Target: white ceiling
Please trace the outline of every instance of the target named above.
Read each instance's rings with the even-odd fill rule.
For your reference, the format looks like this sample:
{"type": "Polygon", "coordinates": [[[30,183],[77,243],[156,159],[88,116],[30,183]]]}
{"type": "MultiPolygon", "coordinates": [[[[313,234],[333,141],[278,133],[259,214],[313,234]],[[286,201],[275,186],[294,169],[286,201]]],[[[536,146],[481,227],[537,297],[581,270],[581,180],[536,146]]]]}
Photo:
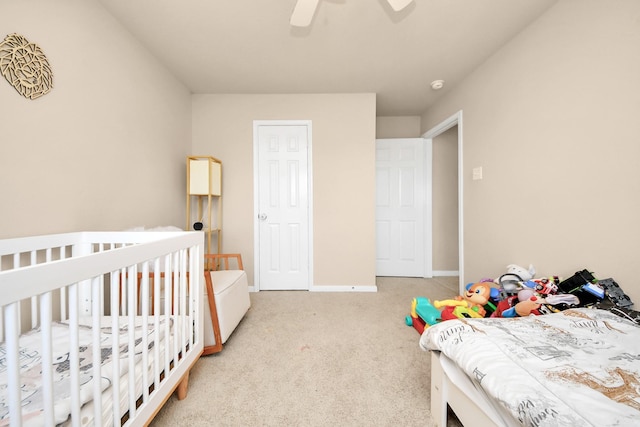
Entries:
{"type": "Polygon", "coordinates": [[[394,12],[385,0],[321,0],[310,26],[306,28],[291,27],[288,20],[297,0],[99,0],[136,38],[163,63],[194,93],[272,94],[323,93],[377,93],[377,116],[420,115],[440,96],[461,82],[467,75],[558,0],[416,0],[402,12],[394,12]],[[429,84],[437,79],[445,80],[445,87],[436,93],[429,84]]]}

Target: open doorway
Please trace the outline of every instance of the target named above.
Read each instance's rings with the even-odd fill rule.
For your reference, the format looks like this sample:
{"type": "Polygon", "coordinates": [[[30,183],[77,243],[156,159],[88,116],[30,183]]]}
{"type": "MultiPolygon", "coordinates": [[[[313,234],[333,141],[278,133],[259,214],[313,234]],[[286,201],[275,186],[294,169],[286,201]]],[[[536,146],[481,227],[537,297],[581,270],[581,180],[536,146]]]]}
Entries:
{"type": "MultiPolygon", "coordinates": [[[[458,259],[459,291],[461,295],[464,290],[464,235],[463,184],[463,138],[462,111],[459,111],[423,134],[423,138],[433,144],[433,140],[441,136],[444,138],[451,138],[451,133],[446,133],[454,128],[458,128],[455,137],[457,141],[457,244],[458,259]]],[[[431,212],[431,217],[427,224],[426,235],[431,236],[426,243],[431,247],[425,251],[430,256],[429,265],[433,266],[434,246],[433,222],[438,220],[433,217],[433,195],[434,187],[429,187],[426,192],[427,196],[427,211],[431,212]]],[[[427,179],[428,185],[432,185],[432,176],[427,179]]],[[[431,170],[430,166],[427,170],[431,170]]]]}
{"type": "Polygon", "coordinates": [[[458,218],[458,172],[457,161],[458,157],[457,136],[458,127],[454,126],[432,139],[432,166],[431,170],[432,194],[432,272],[434,277],[450,276],[459,277],[458,218]]]}

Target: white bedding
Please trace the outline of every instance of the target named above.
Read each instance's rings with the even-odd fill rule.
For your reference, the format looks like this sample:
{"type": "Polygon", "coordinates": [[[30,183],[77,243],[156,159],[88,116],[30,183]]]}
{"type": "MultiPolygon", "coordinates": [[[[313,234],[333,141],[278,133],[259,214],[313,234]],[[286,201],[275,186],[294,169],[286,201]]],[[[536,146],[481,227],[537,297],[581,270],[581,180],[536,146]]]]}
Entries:
{"type": "MultiPolygon", "coordinates": [[[[37,328],[20,336],[22,410],[24,426],[43,426],[43,410],[41,383],[42,362],[41,357],[41,330],[37,328]]],[[[52,331],[54,371],[55,419],[56,424],[65,423],[71,414],[70,373],[69,368],[70,328],[67,322],[52,322],[52,331]]],[[[93,358],[91,319],[84,318],[79,320],[80,376],[80,397],[83,404],[93,400],[93,358]]],[[[101,321],[100,347],[102,364],[101,375],[101,382],[103,413],[108,417],[112,403],[112,393],[108,390],[113,381],[112,356],[113,337],[110,317],[103,317],[101,321]]],[[[119,361],[120,390],[126,391],[128,386],[129,354],[127,333],[130,320],[126,317],[119,317],[119,361]]],[[[158,362],[162,371],[164,363],[165,324],[169,321],[170,333],[169,345],[172,346],[173,336],[182,328],[174,326],[181,324],[172,316],[159,316],[159,339],[158,344],[162,349],[158,362]]],[[[137,367],[141,358],[142,335],[144,330],[141,317],[135,317],[135,348],[134,353],[137,367]]],[[[0,385],[0,426],[9,425],[9,409],[7,405],[6,389],[0,385]]],[[[3,356],[5,352],[4,343],[0,345],[0,384],[7,384],[7,374],[3,356]]],[[[147,333],[149,348],[155,346],[154,317],[149,316],[147,333]]],[[[82,411],[82,425],[91,425],[93,420],[92,404],[88,404],[82,411]]],[[[142,393],[142,369],[135,368],[136,393],[142,393]]],[[[153,381],[154,352],[149,350],[149,378],[153,381]]],[[[120,403],[121,415],[127,408],[126,392],[124,398],[120,403]]]]}
{"type": "Polygon", "coordinates": [[[582,308],[547,315],[508,319],[495,318],[448,320],[426,329],[420,339],[420,346],[425,350],[440,351],[462,368],[477,385],[524,426],[640,426],[640,327],[607,311],[582,308]]]}

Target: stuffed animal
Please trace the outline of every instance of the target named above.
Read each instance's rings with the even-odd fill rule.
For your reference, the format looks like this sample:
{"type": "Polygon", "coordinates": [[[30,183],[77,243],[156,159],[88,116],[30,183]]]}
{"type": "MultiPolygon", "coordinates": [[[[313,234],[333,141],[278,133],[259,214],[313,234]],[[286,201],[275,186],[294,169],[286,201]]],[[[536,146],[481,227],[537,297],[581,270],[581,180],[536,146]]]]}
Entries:
{"type": "Polygon", "coordinates": [[[510,308],[501,310],[500,317],[514,317],[518,316],[522,317],[532,315],[541,315],[539,309],[544,300],[531,289],[523,289],[518,292],[517,298],[511,300],[509,304],[513,304],[510,308]]]}
{"type": "Polygon", "coordinates": [[[514,306],[515,311],[518,316],[523,317],[531,315],[539,315],[541,314],[539,310],[543,302],[541,298],[536,296],[532,296],[531,298],[526,300],[520,301],[514,306]]]}
{"type": "Polygon", "coordinates": [[[522,267],[514,264],[507,265],[507,273],[517,275],[522,281],[526,281],[531,280],[535,276],[536,272],[534,266],[530,263],[528,270],[522,267]]]}
{"type": "Polygon", "coordinates": [[[436,308],[447,307],[462,307],[467,308],[478,314],[478,317],[484,317],[486,313],[485,305],[489,303],[493,293],[498,291],[496,289],[491,287],[491,282],[480,282],[476,283],[471,283],[467,285],[464,295],[455,297],[455,299],[447,300],[434,301],[434,305],[436,308]]]}

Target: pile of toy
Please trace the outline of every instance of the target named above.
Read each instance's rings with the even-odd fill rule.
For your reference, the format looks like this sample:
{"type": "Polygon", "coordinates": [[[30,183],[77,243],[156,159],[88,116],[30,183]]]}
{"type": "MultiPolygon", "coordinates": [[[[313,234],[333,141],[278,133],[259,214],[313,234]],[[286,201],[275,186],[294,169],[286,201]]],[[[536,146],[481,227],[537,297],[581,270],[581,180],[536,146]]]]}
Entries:
{"type": "Polygon", "coordinates": [[[430,326],[440,322],[452,319],[492,317],[510,318],[519,316],[540,315],[557,312],[575,307],[595,307],[604,308],[640,324],[640,313],[632,309],[633,303],[612,278],[597,280],[590,271],[583,269],[564,281],[557,276],[535,278],[535,268],[531,265],[528,269],[512,264],[507,267],[507,272],[496,279],[483,279],[479,282],[467,284],[464,294],[451,299],[432,301],[425,297],[413,298],[410,315],[405,319],[407,325],[412,326],[420,333],[430,326]]]}

